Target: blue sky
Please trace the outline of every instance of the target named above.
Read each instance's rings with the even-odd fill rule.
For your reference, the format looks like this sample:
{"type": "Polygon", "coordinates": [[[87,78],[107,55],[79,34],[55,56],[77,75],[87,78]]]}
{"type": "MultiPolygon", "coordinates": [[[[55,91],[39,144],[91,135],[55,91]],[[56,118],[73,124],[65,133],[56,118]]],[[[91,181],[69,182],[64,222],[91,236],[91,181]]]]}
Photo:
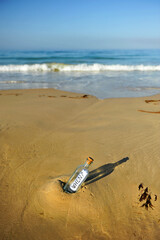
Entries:
{"type": "Polygon", "coordinates": [[[118,0],[48,0],[0,0],[0,49],[20,49],[29,50],[62,49],[93,49],[134,48],[160,48],[160,0],[136,0],[132,1],[118,0]]]}

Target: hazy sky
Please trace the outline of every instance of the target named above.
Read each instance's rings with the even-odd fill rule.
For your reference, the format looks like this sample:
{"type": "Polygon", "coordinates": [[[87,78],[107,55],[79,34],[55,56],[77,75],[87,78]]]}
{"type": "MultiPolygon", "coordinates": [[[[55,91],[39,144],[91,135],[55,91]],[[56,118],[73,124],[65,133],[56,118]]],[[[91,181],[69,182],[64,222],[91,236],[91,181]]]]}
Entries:
{"type": "Polygon", "coordinates": [[[44,49],[99,49],[122,48],[160,48],[160,0],[104,0],[21,0],[0,0],[0,49],[44,49]]]}

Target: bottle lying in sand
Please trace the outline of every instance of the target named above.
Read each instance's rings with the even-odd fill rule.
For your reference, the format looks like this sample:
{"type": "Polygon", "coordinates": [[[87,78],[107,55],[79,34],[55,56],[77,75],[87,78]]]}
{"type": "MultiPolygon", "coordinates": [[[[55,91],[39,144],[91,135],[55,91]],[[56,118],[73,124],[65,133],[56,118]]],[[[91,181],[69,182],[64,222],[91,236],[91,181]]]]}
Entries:
{"type": "Polygon", "coordinates": [[[90,157],[88,157],[84,165],[79,166],[72,175],[69,179],[67,183],[65,184],[64,188],[63,188],[65,192],[72,193],[74,193],[78,191],[81,187],[84,182],[87,178],[89,174],[89,173],[88,169],[90,165],[94,160],[90,157]]]}

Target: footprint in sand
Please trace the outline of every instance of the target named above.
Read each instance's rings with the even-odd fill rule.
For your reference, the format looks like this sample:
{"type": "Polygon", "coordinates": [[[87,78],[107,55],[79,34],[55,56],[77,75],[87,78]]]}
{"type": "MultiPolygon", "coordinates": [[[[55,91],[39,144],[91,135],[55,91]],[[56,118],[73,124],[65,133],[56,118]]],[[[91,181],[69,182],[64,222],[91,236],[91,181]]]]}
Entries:
{"type": "Polygon", "coordinates": [[[19,93],[12,93],[4,94],[0,93],[0,96],[9,96],[7,95],[12,96],[19,96],[23,94],[19,93]]]}
{"type": "Polygon", "coordinates": [[[23,94],[20,93],[14,93],[16,94],[12,93],[8,93],[10,94],[6,94],[6,95],[19,96],[23,94]]]}
{"type": "Polygon", "coordinates": [[[52,95],[37,95],[40,97],[45,97],[52,98],[56,98],[56,96],[52,95]]]}
{"type": "Polygon", "coordinates": [[[79,99],[88,98],[90,96],[88,95],[85,95],[81,96],[70,97],[68,98],[79,99]]]}
{"type": "MultiPolygon", "coordinates": [[[[89,97],[89,95],[76,96],[72,97],[73,96],[60,95],[62,96],[59,96],[64,98],[65,97],[75,99],[84,99],[89,97]]],[[[40,97],[45,97],[52,98],[56,98],[56,96],[52,95],[37,95],[40,97]]]]}
{"type": "Polygon", "coordinates": [[[47,97],[51,98],[55,98],[57,96],[50,95],[47,97]]]}

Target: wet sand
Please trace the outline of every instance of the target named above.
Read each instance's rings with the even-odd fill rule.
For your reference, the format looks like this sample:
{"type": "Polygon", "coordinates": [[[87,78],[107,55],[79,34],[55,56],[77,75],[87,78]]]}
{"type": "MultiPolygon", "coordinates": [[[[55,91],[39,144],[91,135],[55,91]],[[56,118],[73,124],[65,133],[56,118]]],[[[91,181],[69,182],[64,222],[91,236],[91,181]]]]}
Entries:
{"type": "Polygon", "coordinates": [[[67,92],[51,89],[32,89],[28,90],[10,90],[0,91],[0,235],[2,240],[12,239],[17,240],[45,240],[77,240],[104,240],[108,239],[119,240],[137,239],[152,240],[160,240],[160,127],[160,95],[138,98],[131,98],[109,99],[100,100],[93,96],[67,92]],[[88,156],[93,157],[95,161],[90,168],[90,174],[82,189],[77,194],[68,194],[63,192],[60,181],[66,181],[78,165],[83,164],[88,156]]]}

